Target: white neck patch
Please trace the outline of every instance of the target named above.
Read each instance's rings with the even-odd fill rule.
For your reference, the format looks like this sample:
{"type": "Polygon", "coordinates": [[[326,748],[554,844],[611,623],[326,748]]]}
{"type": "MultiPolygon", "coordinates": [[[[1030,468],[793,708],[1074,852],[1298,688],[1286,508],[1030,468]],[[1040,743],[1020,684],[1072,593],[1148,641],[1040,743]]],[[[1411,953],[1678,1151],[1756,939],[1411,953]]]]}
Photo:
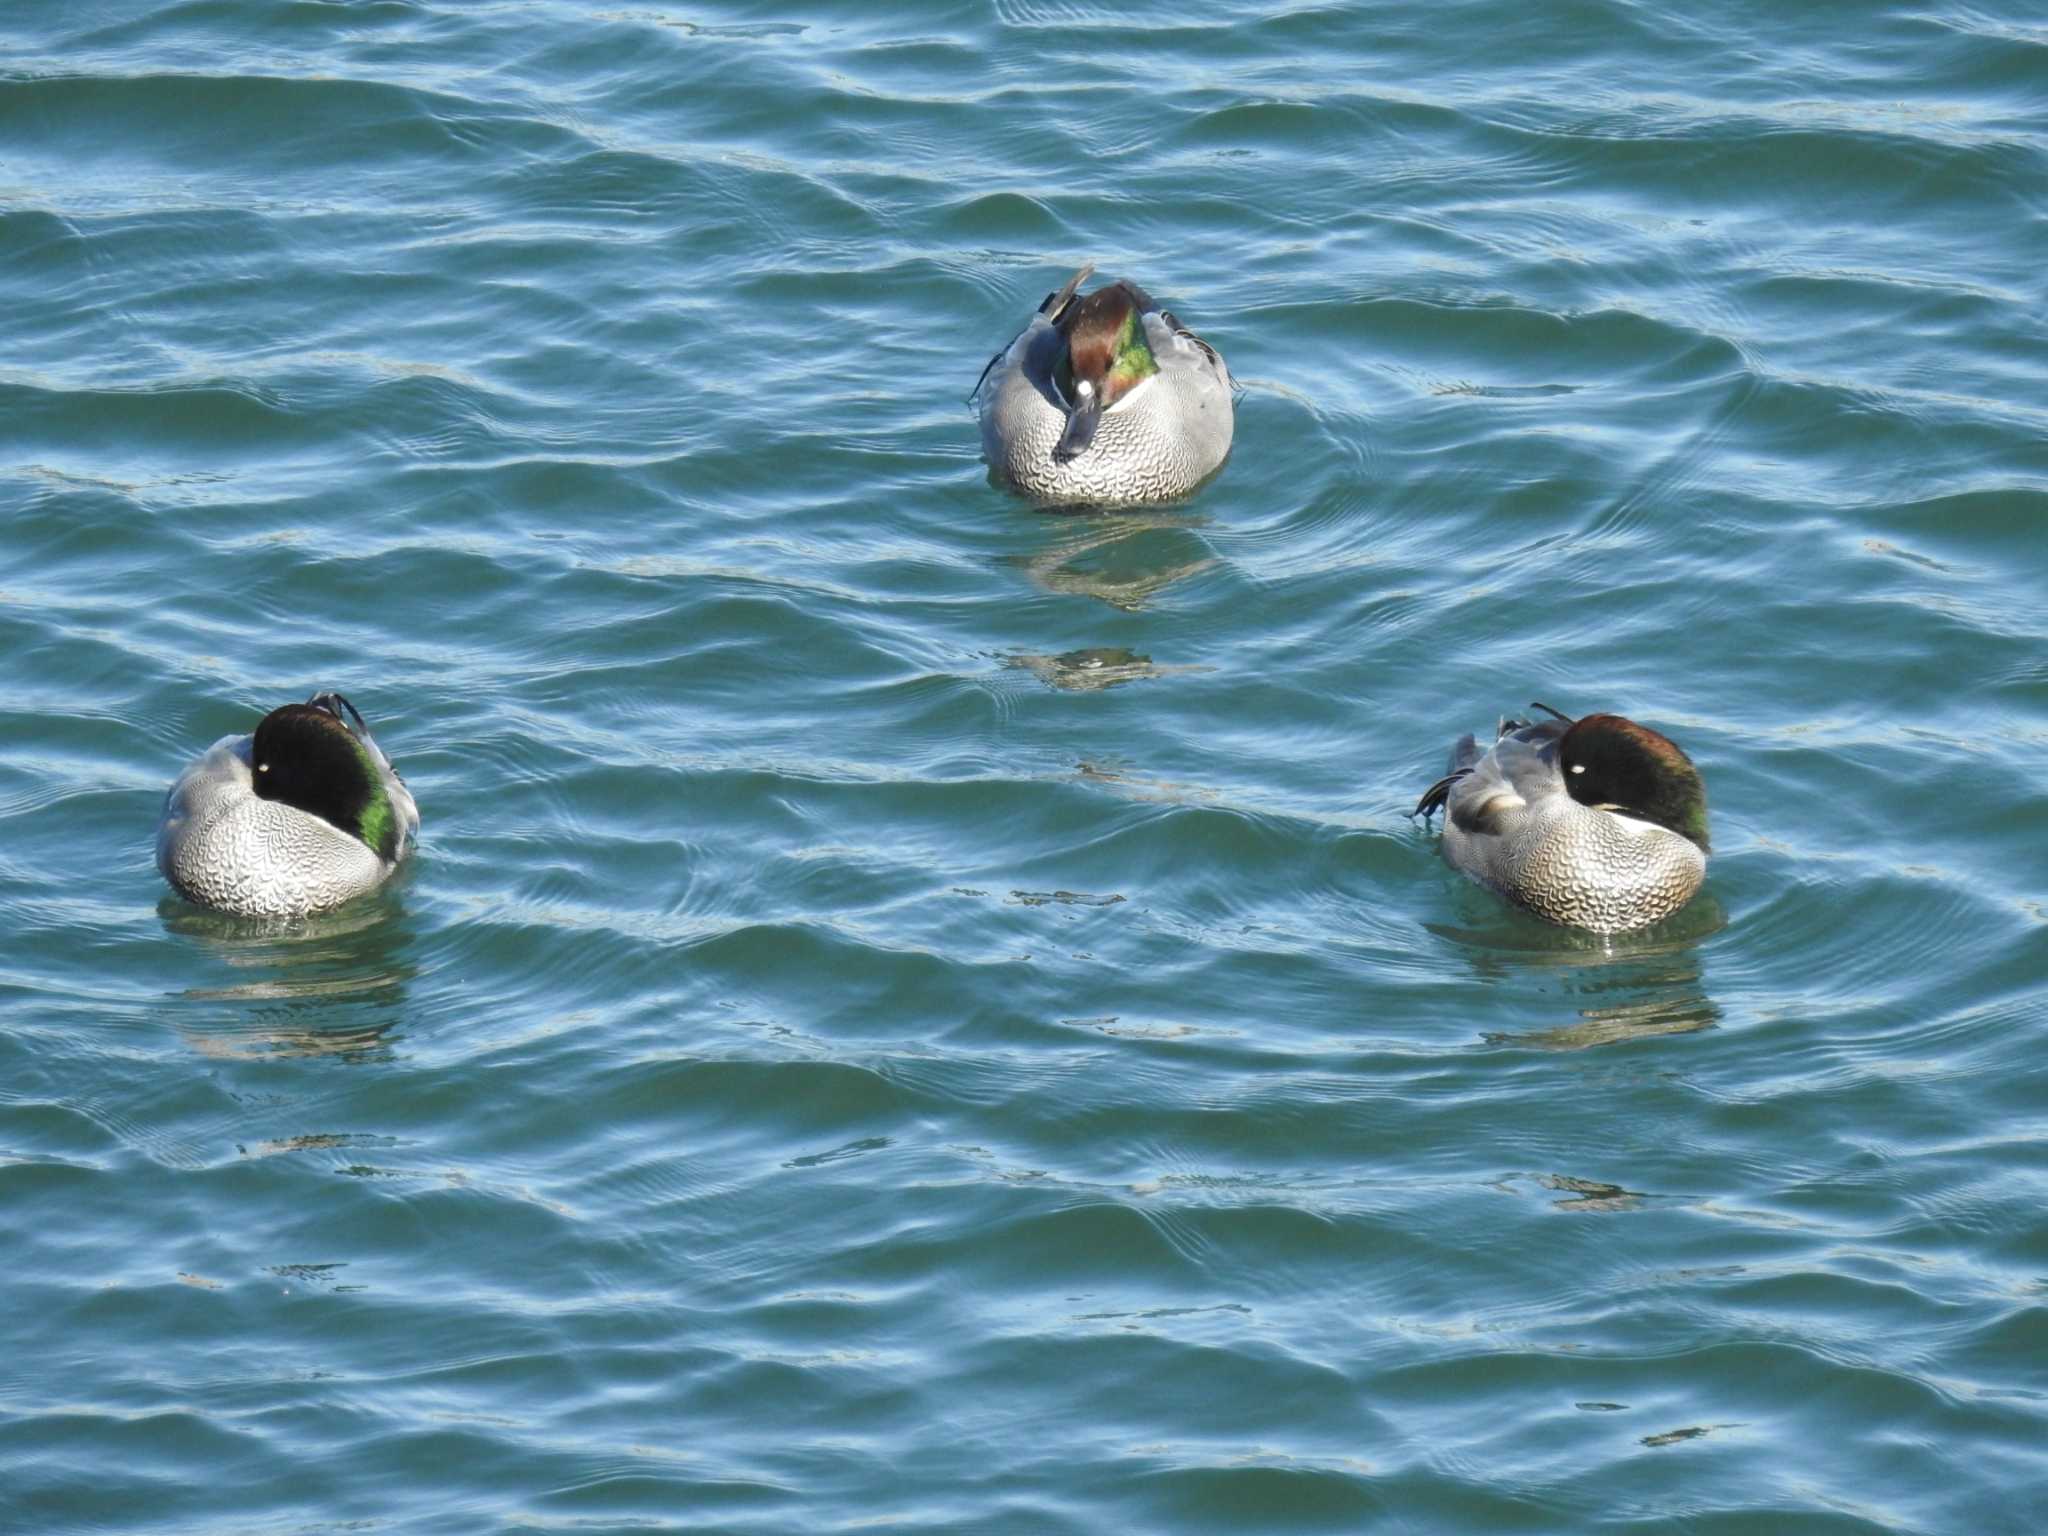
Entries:
{"type": "Polygon", "coordinates": [[[1113,413],[1122,409],[1132,401],[1144,394],[1154,383],[1159,376],[1155,373],[1146,377],[1123,395],[1113,404],[1106,408],[1108,412],[1113,413]]]}
{"type": "Polygon", "coordinates": [[[1661,825],[1632,816],[1610,806],[1594,807],[1606,812],[1623,832],[1631,836],[1642,837],[1658,834],[1670,836],[1677,835],[1661,825]]]}

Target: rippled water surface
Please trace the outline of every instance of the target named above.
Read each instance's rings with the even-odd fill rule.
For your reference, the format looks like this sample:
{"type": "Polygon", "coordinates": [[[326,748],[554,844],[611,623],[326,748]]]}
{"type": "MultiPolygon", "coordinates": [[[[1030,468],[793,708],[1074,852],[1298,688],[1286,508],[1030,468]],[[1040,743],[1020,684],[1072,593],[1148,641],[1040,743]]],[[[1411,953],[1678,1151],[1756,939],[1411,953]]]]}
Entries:
{"type": "Polygon", "coordinates": [[[1109,5],[1033,0],[842,7],[86,0],[0,9],[0,1524],[28,1532],[670,1531],[2034,1533],[2048,1482],[2048,29],[2033,5],[1109,5]],[[1707,776],[1716,853],[1700,900],[1658,930],[1605,944],[1540,925],[1458,879],[1408,812],[1456,735],[1530,702],[1627,712],[1675,735],[1707,776]],[[1143,282],[1224,352],[1242,384],[1234,459],[1192,502],[1132,514],[1046,515],[989,484],[966,391],[1040,298],[1085,259],[1143,282]],[[295,927],[223,921],[169,895],[150,844],[166,783],[203,745],[320,686],[349,693],[418,794],[420,855],[383,894],[295,927]]]}

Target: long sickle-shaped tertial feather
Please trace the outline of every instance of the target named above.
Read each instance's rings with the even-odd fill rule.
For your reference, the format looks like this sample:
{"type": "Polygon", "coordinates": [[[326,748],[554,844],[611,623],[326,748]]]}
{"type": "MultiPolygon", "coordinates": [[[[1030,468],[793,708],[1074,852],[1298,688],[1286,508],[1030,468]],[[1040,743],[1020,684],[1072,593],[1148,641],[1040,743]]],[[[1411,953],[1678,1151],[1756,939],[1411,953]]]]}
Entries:
{"type": "MultiPolygon", "coordinates": [[[[1048,294],[1036,312],[1055,324],[1073,300],[1080,286],[1095,270],[1094,263],[1085,263],[1060,289],[1048,294]]],[[[994,353],[965,400],[970,404],[979,392],[988,375],[1008,350],[1007,346],[994,353]]]]}

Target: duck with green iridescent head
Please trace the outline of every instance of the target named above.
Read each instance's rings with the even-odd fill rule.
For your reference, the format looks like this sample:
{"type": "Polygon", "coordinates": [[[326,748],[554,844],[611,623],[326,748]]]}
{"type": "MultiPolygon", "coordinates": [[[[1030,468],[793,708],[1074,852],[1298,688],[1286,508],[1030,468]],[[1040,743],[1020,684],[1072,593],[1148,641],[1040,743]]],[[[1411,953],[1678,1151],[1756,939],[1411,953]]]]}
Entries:
{"type": "Polygon", "coordinates": [[[1079,288],[1093,270],[1091,264],[1046,298],[1022,332],[991,360],[974,392],[986,458],[996,473],[1016,489],[1042,503],[1111,505],[1170,500],[1187,495],[1221,467],[1231,448],[1234,409],[1232,377],[1219,354],[1137,286],[1123,279],[1081,297],[1079,288]]]}
{"type": "Polygon", "coordinates": [[[1413,815],[1443,810],[1442,850],[1452,866],[1548,921],[1602,933],[1620,932],[1657,922],[1687,904],[1703,883],[1709,848],[1705,786],[1688,755],[1667,736],[1622,716],[1605,713],[1574,719],[1537,704],[1551,719],[1535,722],[1501,719],[1491,748],[1482,753],[1471,734],[1454,745],[1448,774],[1426,790],[1413,815]]]}
{"type": "Polygon", "coordinates": [[[180,895],[204,907],[249,917],[299,917],[339,905],[382,884],[407,856],[421,821],[412,795],[375,742],[356,707],[337,692],[317,692],[306,703],[282,706],[267,713],[252,734],[223,737],[183,771],[166,795],[157,835],[158,868],[180,895]]]}

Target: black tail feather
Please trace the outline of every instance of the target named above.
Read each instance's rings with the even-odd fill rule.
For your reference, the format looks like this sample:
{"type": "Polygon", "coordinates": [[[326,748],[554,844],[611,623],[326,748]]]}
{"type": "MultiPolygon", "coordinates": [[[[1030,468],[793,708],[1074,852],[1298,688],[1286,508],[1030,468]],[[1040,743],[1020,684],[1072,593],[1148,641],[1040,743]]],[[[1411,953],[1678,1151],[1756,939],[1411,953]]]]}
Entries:
{"type": "Polygon", "coordinates": [[[309,706],[327,711],[347,725],[352,721],[352,728],[357,735],[368,735],[368,728],[363,718],[351,701],[337,691],[323,690],[316,693],[307,700],[309,706]]]}
{"type": "Polygon", "coordinates": [[[1048,296],[1039,308],[1039,313],[1056,322],[1075,296],[1080,286],[1094,271],[1094,264],[1090,262],[1083,265],[1067,282],[1063,287],[1048,296]]]}
{"type": "Polygon", "coordinates": [[[981,389],[989,374],[1009,349],[1005,348],[997,351],[985,366],[975,385],[966,398],[966,403],[971,404],[981,389]]]}
{"type": "MultiPolygon", "coordinates": [[[[1094,270],[1094,263],[1086,263],[1059,289],[1049,294],[1039,307],[1038,313],[1055,322],[1073,300],[1080,286],[1094,270]]],[[[1009,350],[1007,346],[994,353],[967,397],[966,403],[971,404],[979,393],[989,374],[1009,350]]]]}
{"type": "Polygon", "coordinates": [[[1543,711],[1556,719],[1568,725],[1577,724],[1576,719],[1541,702],[1532,701],[1530,708],[1543,711]]]}
{"type": "Polygon", "coordinates": [[[1470,769],[1458,769],[1439,779],[1426,790],[1416,806],[1409,814],[1426,818],[1446,805],[1450,788],[1469,773],[1470,769]]]}

